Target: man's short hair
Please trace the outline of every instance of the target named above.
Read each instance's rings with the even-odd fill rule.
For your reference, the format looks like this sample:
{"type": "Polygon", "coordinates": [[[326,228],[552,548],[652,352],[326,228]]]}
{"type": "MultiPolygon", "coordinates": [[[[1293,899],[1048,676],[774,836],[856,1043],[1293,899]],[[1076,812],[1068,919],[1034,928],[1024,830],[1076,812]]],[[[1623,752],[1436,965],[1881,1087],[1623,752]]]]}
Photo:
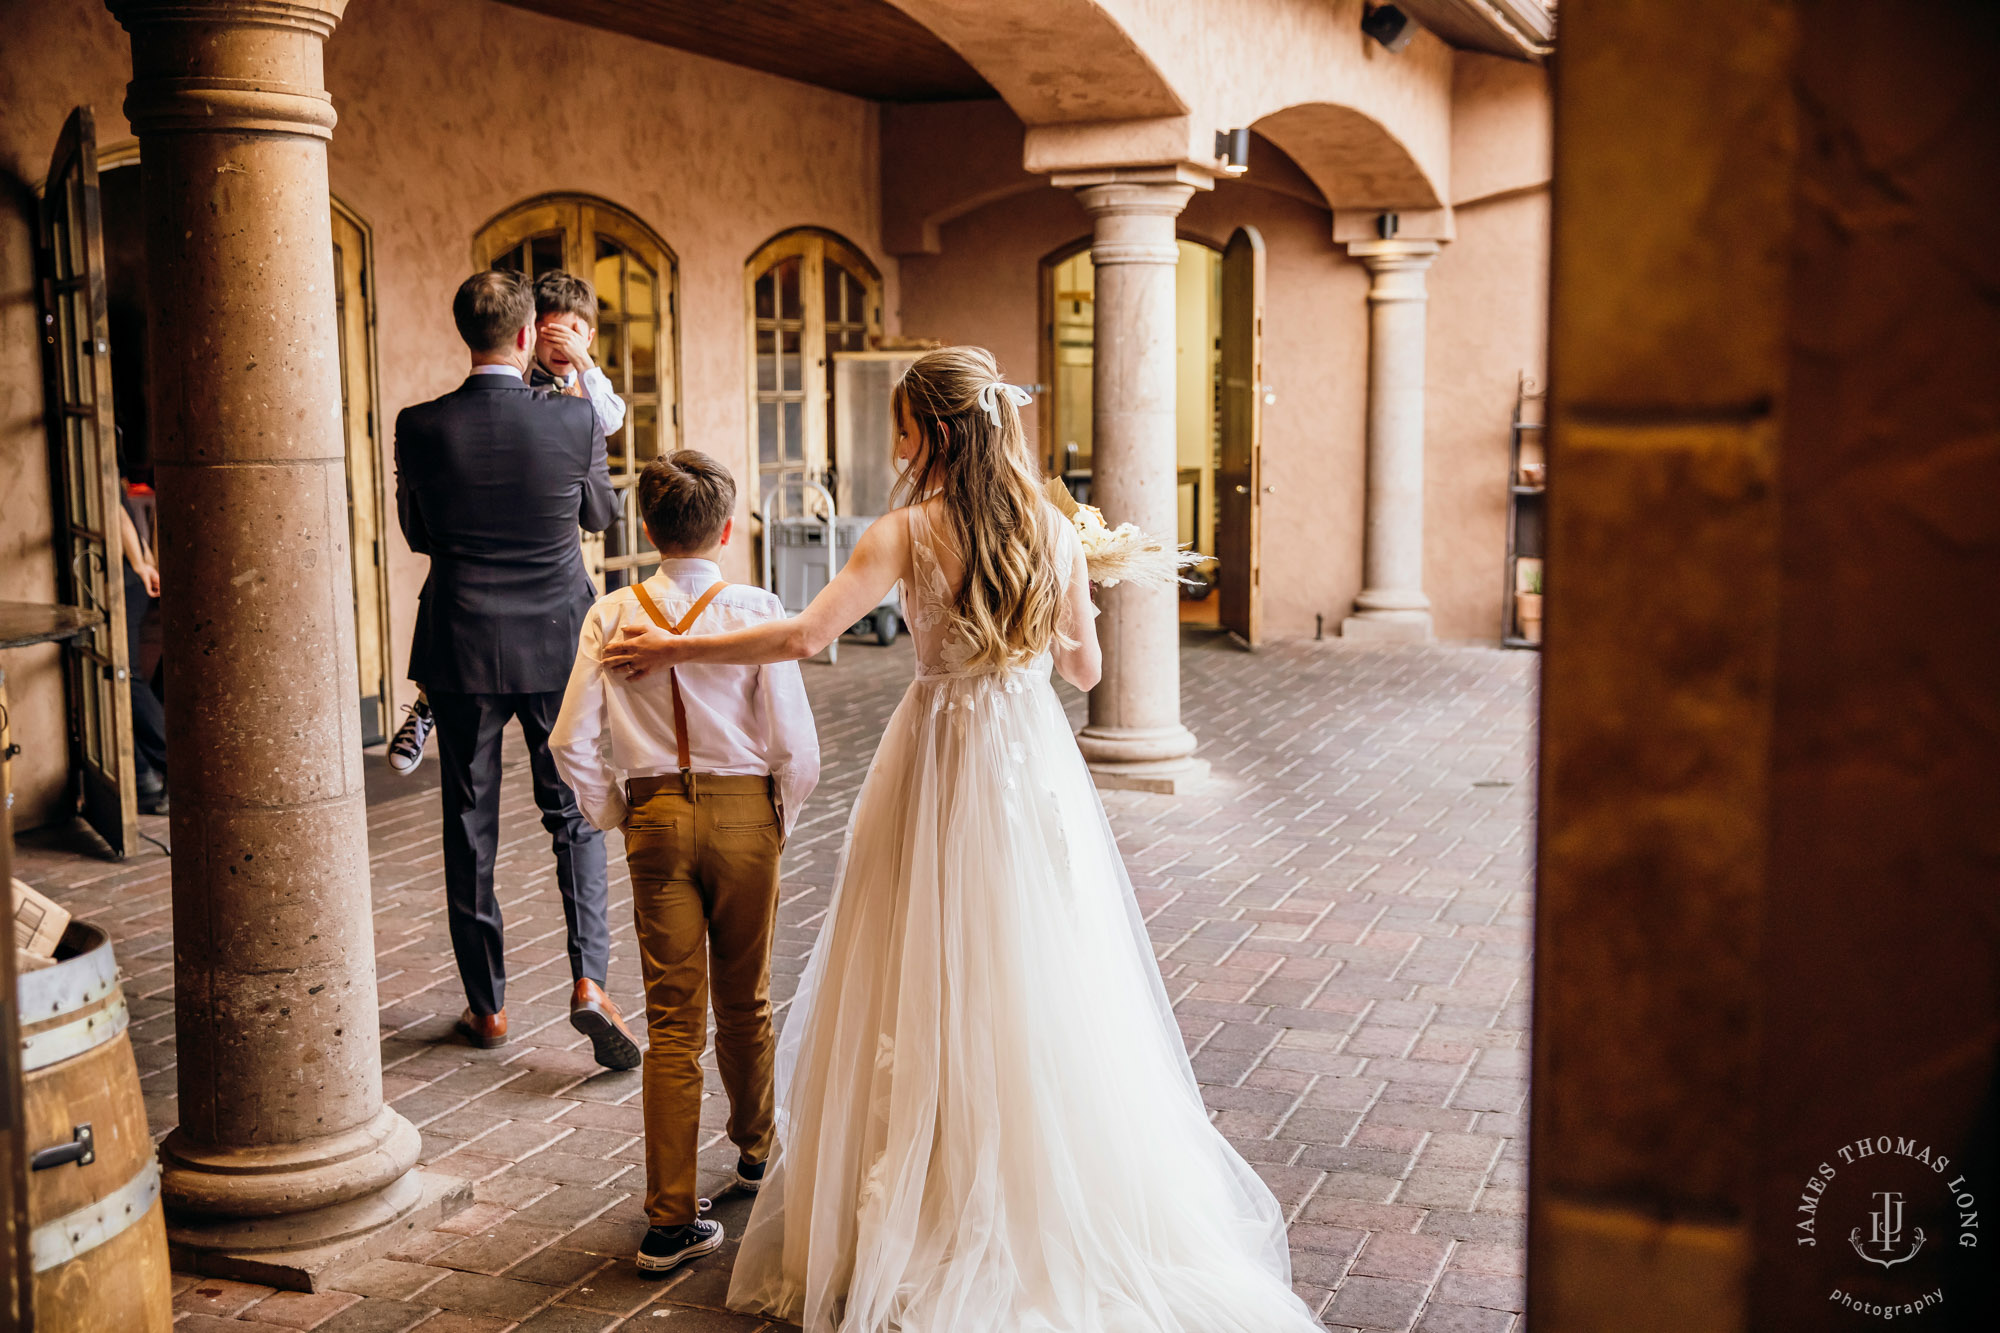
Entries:
{"type": "Polygon", "coordinates": [[[639,508],[657,548],[666,553],[703,550],[714,542],[733,513],[737,488],[729,471],[709,455],[695,450],[683,450],[651,460],[642,471],[637,484],[639,508]]]}
{"type": "Polygon", "coordinates": [[[502,351],[512,345],[519,331],[535,321],[535,298],[527,280],[519,272],[491,269],[472,275],[461,284],[453,300],[453,315],[459,334],[473,353],[486,354],[502,351]]]}
{"type": "Polygon", "coordinates": [[[549,270],[539,275],[533,284],[537,320],[553,314],[565,313],[577,316],[588,326],[595,328],[598,317],[598,304],[592,284],[582,278],[561,270],[549,270]]]}

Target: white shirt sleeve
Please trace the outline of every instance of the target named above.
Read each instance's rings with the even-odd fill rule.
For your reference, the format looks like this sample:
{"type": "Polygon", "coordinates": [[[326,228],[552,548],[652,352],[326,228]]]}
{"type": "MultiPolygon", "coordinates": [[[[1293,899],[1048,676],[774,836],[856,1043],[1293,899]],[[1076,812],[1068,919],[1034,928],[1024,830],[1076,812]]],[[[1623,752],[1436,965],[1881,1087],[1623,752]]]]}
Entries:
{"type": "Polygon", "coordinates": [[[788,661],[758,667],[757,697],[765,743],[765,753],[777,788],[783,832],[789,835],[808,796],[816,786],[820,771],[820,754],[816,726],[797,661],[788,661]]]}
{"type": "Polygon", "coordinates": [[[600,431],[608,438],[621,429],[626,417],[626,404],[615,391],[607,375],[594,364],[583,376],[583,387],[591,403],[600,431]]]}
{"type": "Polygon", "coordinates": [[[558,718],[550,734],[549,747],[557,769],[574,794],[581,812],[598,829],[608,830],[620,826],[627,812],[623,776],[609,764],[610,737],[606,730],[605,674],[600,659],[604,636],[598,608],[585,617],[578,650],[558,718]]]}

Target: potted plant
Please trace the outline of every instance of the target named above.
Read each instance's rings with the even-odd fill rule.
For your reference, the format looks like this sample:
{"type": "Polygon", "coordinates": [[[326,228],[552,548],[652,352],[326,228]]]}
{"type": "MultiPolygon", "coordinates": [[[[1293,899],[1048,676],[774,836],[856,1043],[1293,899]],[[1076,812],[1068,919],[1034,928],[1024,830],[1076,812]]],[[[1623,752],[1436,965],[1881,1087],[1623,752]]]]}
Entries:
{"type": "Polygon", "coordinates": [[[1528,642],[1539,644],[1542,638],[1543,606],[1543,573],[1541,561],[1537,559],[1525,559],[1521,561],[1520,586],[1516,593],[1516,617],[1521,637],[1528,642]]]}

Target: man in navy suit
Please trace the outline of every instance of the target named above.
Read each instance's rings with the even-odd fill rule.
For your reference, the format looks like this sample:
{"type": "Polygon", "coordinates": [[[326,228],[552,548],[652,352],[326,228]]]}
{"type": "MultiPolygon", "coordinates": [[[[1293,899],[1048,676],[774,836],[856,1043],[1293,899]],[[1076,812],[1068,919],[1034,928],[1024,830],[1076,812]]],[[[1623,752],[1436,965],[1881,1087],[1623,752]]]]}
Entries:
{"type": "Polygon", "coordinates": [[[419,604],[409,675],[427,691],[440,748],[447,904],[451,938],[469,1006],[458,1025],[475,1044],[494,1047],[506,1041],[504,944],[493,879],[497,843],[502,731],[509,720],[518,720],[528,746],[535,796],[552,841],[566,921],[572,977],[571,1023],[592,1040],[598,1062],[614,1069],[637,1066],[639,1047],[603,988],[608,962],[606,859],[601,834],[582,816],[547,747],[594,592],[581,555],[578,528],[602,532],[618,512],[601,435],[589,400],[531,390],[524,378],[535,351],[535,296],[526,278],[495,269],[466,279],[453,300],[454,319],[471,355],[471,375],[451,394],[402,411],[396,426],[397,498],[400,525],[412,549],[432,559],[419,604]]]}

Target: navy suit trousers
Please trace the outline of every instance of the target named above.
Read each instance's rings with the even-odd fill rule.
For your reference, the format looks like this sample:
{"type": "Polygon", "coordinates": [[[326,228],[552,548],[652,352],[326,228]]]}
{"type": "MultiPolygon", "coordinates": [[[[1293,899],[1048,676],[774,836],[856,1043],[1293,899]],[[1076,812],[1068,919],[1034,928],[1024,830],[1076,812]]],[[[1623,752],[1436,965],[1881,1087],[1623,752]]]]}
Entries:
{"type": "Polygon", "coordinates": [[[561,705],[563,690],[536,693],[484,694],[429,691],[442,771],[443,846],[449,931],[468,1002],[475,1014],[497,1014],[505,1004],[504,930],[493,883],[499,829],[502,735],[508,721],[518,719],[527,744],[536,802],[551,838],[565,918],[572,979],[607,980],[608,948],[606,854],[602,834],[582,816],[571,789],[560,778],[547,744],[561,705]]]}

